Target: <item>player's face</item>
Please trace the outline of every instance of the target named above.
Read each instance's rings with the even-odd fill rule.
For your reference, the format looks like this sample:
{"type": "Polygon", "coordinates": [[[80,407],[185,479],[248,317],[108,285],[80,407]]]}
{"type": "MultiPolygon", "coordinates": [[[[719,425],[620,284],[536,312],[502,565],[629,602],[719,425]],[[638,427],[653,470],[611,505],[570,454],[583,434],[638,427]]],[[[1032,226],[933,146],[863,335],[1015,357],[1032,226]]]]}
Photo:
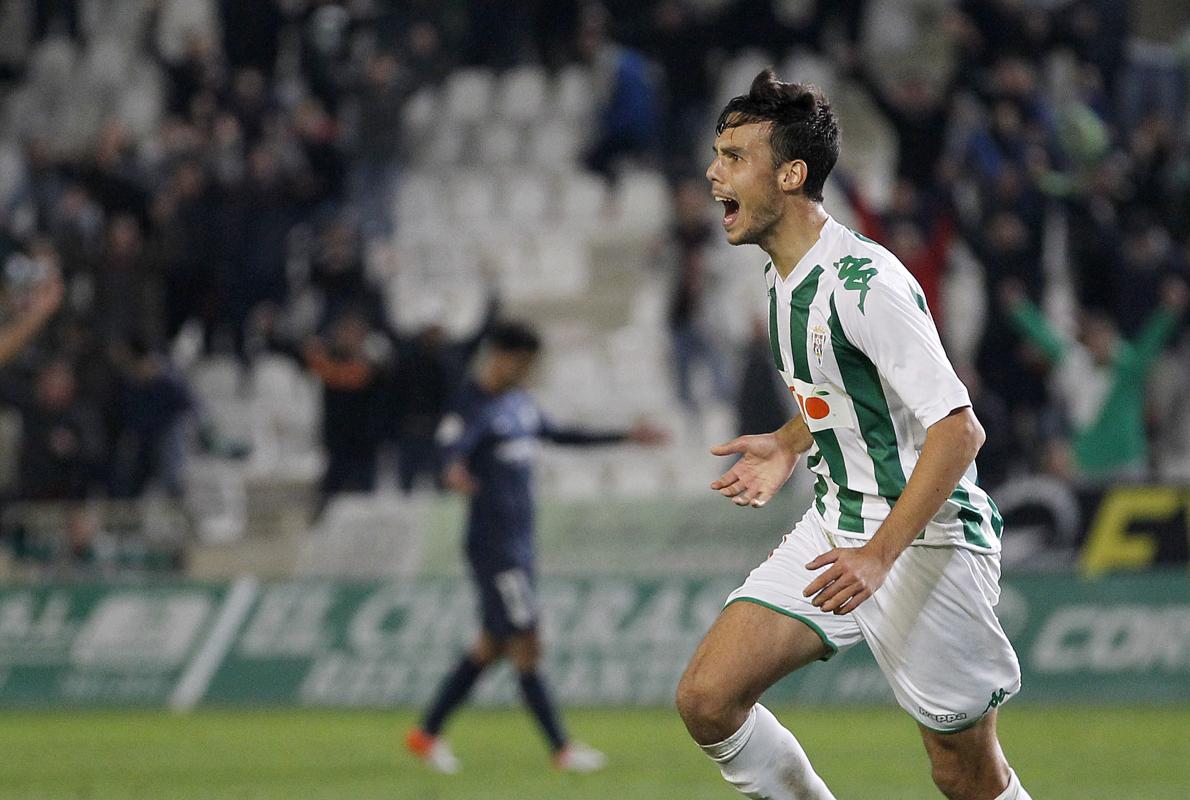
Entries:
{"type": "Polygon", "coordinates": [[[769,142],[770,125],[755,123],[725,129],[716,139],[714,145],[715,156],[706,172],[714,198],[724,205],[723,225],[731,245],[760,244],[781,217],[783,195],[779,187],[778,172],[769,142]]]}
{"type": "Polygon", "coordinates": [[[536,362],[536,353],[524,351],[494,351],[491,355],[491,362],[493,371],[496,377],[496,382],[502,390],[508,390],[525,384],[531,376],[536,362]]]}

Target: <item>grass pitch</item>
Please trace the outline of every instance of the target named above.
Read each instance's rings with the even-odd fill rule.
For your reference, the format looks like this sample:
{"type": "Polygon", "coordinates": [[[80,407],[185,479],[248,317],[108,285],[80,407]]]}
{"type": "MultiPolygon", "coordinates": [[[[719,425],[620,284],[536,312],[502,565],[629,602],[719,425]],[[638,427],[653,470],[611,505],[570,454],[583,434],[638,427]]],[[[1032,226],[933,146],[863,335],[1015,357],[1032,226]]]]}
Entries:
{"type": "MultiPolygon", "coordinates": [[[[181,717],[158,712],[6,713],[0,717],[0,800],[175,800],[199,798],[278,800],[635,800],[725,800],[737,797],[687,738],[673,711],[659,710],[570,711],[565,718],[574,735],[609,753],[610,768],[595,776],[562,775],[550,769],[543,745],[528,719],[517,711],[464,710],[448,731],[465,768],[459,776],[432,776],[398,748],[400,736],[413,719],[412,713],[283,711],[269,712],[203,712],[181,717]]],[[[1037,800],[1185,800],[1190,797],[1190,708],[1008,707],[1001,718],[1004,749],[1037,800]]],[[[936,797],[914,724],[896,710],[775,710],[798,735],[820,772],[842,800],[904,800],[936,797]]]]}

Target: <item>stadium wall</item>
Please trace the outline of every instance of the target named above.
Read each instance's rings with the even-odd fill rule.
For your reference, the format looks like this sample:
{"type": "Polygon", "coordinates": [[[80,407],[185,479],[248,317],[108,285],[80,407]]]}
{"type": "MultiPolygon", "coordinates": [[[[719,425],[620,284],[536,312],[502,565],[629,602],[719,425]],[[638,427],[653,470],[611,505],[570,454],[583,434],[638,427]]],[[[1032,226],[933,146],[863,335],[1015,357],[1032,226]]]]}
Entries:
{"type": "MultiPolygon", "coordinates": [[[[199,706],[398,707],[422,703],[474,630],[474,600],[467,582],[454,578],[362,582],[303,580],[262,583],[247,577],[224,583],[51,585],[0,589],[0,707],[144,706],[184,710],[199,706]]],[[[1190,700],[1190,584],[1184,569],[1086,579],[1068,575],[1018,576],[1005,580],[999,613],[1022,658],[1025,685],[1019,702],[1184,702],[1190,700]]],[[[541,591],[550,678],[564,703],[591,706],[669,705],[679,672],[735,582],[730,578],[554,578],[543,580],[541,591]]],[[[866,704],[891,700],[889,692],[867,650],[862,645],[822,665],[815,665],[773,688],[770,700],[811,705],[834,703],[866,704]]],[[[514,681],[497,673],[481,684],[477,700],[499,706],[514,701],[514,681]]]]}

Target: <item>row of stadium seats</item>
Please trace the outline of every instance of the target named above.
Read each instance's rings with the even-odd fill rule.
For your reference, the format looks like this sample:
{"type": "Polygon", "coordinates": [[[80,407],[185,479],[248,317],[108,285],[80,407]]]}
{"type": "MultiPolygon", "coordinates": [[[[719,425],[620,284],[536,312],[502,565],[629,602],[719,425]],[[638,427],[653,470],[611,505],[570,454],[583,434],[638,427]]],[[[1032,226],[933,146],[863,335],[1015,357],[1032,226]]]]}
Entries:
{"type": "Polygon", "coordinates": [[[494,120],[521,122],[539,122],[546,119],[585,120],[594,112],[595,89],[593,78],[589,70],[578,65],[568,66],[552,77],[540,66],[523,64],[498,75],[492,69],[480,68],[460,69],[450,74],[441,89],[425,88],[413,97],[406,107],[404,119],[412,131],[426,130],[440,123],[488,123],[494,120]]]}
{"type": "Polygon", "coordinates": [[[669,188],[662,174],[641,168],[628,171],[612,186],[588,173],[567,169],[505,172],[467,169],[430,169],[422,167],[402,177],[396,193],[394,211],[399,237],[408,232],[439,237],[443,234],[456,235],[461,227],[474,234],[564,230],[569,235],[601,236],[605,238],[646,237],[659,233],[670,220],[669,188]]]}

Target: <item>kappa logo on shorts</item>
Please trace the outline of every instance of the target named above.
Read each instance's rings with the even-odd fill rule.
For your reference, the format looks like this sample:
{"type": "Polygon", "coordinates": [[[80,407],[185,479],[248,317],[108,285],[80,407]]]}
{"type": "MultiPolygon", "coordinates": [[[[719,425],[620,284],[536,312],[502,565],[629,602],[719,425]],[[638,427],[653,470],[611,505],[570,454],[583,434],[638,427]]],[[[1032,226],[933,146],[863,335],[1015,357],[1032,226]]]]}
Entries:
{"type": "Polygon", "coordinates": [[[947,724],[961,721],[967,719],[968,715],[962,712],[954,713],[944,713],[938,714],[932,713],[926,710],[919,705],[918,710],[920,714],[940,724],[947,724]]]}
{"type": "Polygon", "coordinates": [[[989,711],[996,708],[1003,703],[1007,699],[1008,695],[1007,690],[1000,688],[992,693],[991,698],[984,712],[985,714],[989,711]]]}

